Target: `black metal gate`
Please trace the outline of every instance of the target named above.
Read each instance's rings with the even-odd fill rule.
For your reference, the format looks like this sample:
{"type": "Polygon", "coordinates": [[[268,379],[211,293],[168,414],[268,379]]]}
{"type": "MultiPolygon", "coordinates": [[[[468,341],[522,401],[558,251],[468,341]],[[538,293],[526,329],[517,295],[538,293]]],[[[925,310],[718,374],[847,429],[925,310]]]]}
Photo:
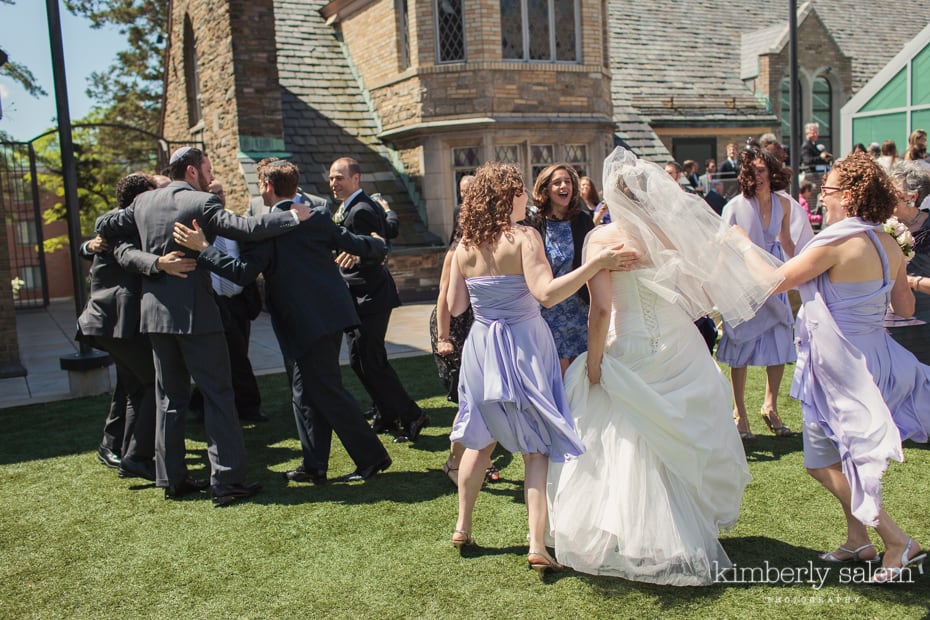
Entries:
{"type": "Polygon", "coordinates": [[[15,308],[39,308],[49,305],[49,296],[45,257],[43,247],[43,233],[35,156],[31,142],[0,142],[0,214],[3,224],[0,241],[4,241],[9,253],[9,275],[11,279],[15,308]]]}

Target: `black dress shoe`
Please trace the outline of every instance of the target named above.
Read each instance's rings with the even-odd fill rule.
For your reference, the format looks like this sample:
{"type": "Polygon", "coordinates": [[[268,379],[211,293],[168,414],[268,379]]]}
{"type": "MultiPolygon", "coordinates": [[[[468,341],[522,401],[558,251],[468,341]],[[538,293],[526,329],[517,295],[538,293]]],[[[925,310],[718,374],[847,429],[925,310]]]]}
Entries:
{"type": "Polygon", "coordinates": [[[373,465],[357,469],[353,472],[337,478],[337,481],[343,482],[362,481],[370,479],[378,473],[387,469],[392,465],[392,459],[388,456],[381,461],[373,465]]]}
{"type": "Polygon", "coordinates": [[[430,421],[429,416],[424,413],[421,413],[419,418],[407,425],[407,432],[395,439],[393,443],[401,443],[400,438],[403,437],[403,441],[415,441],[420,436],[420,432],[429,425],[430,421]]]}
{"type": "Polygon", "coordinates": [[[155,466],[153,461],[143,461],[127,456],[121,460],[117,475],[121,478],[133,478],[137,477],[151,481],[155,481],[155,466]]]}
{"type": "Polygon", "coordinates": [[[402,431],[399,420],[392,420],[388,421],[383,419],[382,415],[378,412],[373,416],[371,426],[376,434],[387,433],[400,434],[402,431]]]}
{"type": "Polygon", "coordinates": [[[296,469],[284,472],[283,477],[289,482],[311,482],[314,484],[325,484],[327,480],[327,474],[326,470],[308,469],[301,465],[296,468],[296,469]]]}
{"type": "Polygon", "coordinates": [[[186,477],[180,482],[174,485],[170,485],[164,489],[165,500],[171,500],[178,499],[187,495],[203,491],[209,487],[209,481],[205,479],[197,479],[186,477]]]}
{"type": "Polygon", "coordinates": [[[270,420],[270,418],[263,410],[259,410],[253,413],[247,414],[240,414],[239,419],[243,421],[256,422],[266,422],[270,420]]]}
{"type": "Polygon", "coordinates": [[[107,467],[113,469],[118,469],[121,461],[120,456],[118,453],[100,444],[97,451],[97,457],[98,461],[107,467]]]}
{"type": "Polygon", "coordinates": [[[261,483],[251,483],[246,482],[228,485],[214,485],[211,490],[212,500],[215,506],[220,506],[227,505],[233,502],[256,495],[262,488],[261,483]]]}

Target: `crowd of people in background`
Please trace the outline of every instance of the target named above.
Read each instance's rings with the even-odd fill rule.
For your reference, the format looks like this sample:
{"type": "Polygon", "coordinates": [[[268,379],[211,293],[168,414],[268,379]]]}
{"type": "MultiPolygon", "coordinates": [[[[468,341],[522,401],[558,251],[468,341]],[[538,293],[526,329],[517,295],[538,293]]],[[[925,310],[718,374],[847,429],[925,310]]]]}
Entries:
{"type": "MultiPolygon", "coordinates": [[[[473,515],[483,482],[499,479],[491,456],[498,445],[525,458],[530,567],[542,572],[563,568],[680,586],[711,583],[711,564],[730,565],[717,539],[719,526],[735,523],[748,472],[742,446],[755,440],[746,404],[747,367],[767,368],[760,418],[777,439],[797,436],[778,415],[778,396],[786,364],[797,362],[790,395],[802,402],[805,463],[812,476],[838,498],[846,517],[847,541],[820,558],[831,563],[878,559],[865,528],[875,526],[887,549],[876,582],[893,581],[925,556],[881,507],[881,477],[889,459],[900,459],[902,438],[927,442],[930,417],[920,405],[930,393],[930,370],[880,329],[886,308],[905,316],[930,319],[930,177],[925,130],[913,131],[901,161],[894,142],[858,146],[841,160],[818,143],[818,125],[809,123],[797,172],[787,167],[788,152],[773,133],[726,147],[726,159],[652,164],[618,148],[605,164],[603,196],[592,178],[567,162],[547,166],[528,184],[516,166],[491,161],[460,180],[460,203],[429,327],[436,364],[448,398],[458,406],[443,471],[459,492],[459,510],[451,541],[460,551],[474,544],[473,515]],[[917,258],[909,263],[882,225],[893,215],[911,233],[917,258]],[[655,510],[657,526],[637,520],[646,505],[655,510]],[[619,518],[593,521],[605,503],[619,518]],[[867,396],[842,400],[834,392],[862,390],[867,396]],[[877,429],[865,443],[849,440],[865,429],[877,429]],[[731,369],[727,382],[712,355],[731,369]],[[798,201],[786,191],[798,182],[798,201]],[[787,294],[802,290],[794,307],[787,294]],[[676,432],[683,419],[691,432],[676,432]]],[[[97,458],[121,476],[151,479],[169,500],[208,491],[218,507],[253,496],[262,486],[246,479],[246,453],[240,423],[268,420],[248,358],[249,324],[264,309],[269,312],[287,373],[302,456],[299,466],[284,473],[285,484],[364,481],[391,467],[393,460],[377,434],[389,433],[395,443],[415,441],[431,420],[411,398],[387,358],[384,341],[392,310],[401,303],[386,260],[400,223],[388,204],[365,193],[358,161],[340,157],[328,170],[335,207],[299,188],[300,169],[292,162],[272,157],[257,163],[260,198],[240,217],[229,210],[207,154],[187,146],[173,153],[164,178],[136,172],[117,186],[117,208],[97,220],[97,236],[81,248],[92,262],[90,299],[78,323],[78,337],[114,356],[118,377],[97,458]],[[184,429],[190,410],[203,417],[211,479],[194,479],[187,470],[184,429]],[[350,365],[374,403],[371,424],[342,382],[338,359],[343,336],[349,345],[350,365]],[[333,432],[353,460],[356,470],[333,479],[327,474],[333,432]]]]}

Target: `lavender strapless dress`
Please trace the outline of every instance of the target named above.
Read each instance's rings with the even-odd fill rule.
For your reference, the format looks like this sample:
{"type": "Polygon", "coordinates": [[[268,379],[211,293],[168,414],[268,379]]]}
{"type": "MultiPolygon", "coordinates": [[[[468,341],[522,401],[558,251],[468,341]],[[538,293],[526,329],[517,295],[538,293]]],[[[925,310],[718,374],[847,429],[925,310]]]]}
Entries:
{"type": "Polygon", "coordinates": [[[466,280],[474,313],[474,322],[463,349],[459,386],[459,416],[449,438],[469,448],[482,449],[495,440],[511,452],[548,454],[552,461],[561,462],[576,457],[584,452],[584,447],[576,431],[569,410],[562,381],[556,348],[549,328],[540,313],[540,305],[532,296],[522,275],[473,277],[466,280]]]}

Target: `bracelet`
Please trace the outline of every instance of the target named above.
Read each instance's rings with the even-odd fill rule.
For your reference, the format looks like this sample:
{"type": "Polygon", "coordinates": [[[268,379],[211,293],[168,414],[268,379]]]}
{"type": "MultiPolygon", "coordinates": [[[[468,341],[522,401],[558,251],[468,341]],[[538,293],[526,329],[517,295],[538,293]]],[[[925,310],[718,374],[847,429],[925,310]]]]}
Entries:
{"type": "Polygon", "coordinates": [[[449,338],[443,337],[437,337],[437,343],[447,343],[452,344],[452,342],[449,338]]]}

